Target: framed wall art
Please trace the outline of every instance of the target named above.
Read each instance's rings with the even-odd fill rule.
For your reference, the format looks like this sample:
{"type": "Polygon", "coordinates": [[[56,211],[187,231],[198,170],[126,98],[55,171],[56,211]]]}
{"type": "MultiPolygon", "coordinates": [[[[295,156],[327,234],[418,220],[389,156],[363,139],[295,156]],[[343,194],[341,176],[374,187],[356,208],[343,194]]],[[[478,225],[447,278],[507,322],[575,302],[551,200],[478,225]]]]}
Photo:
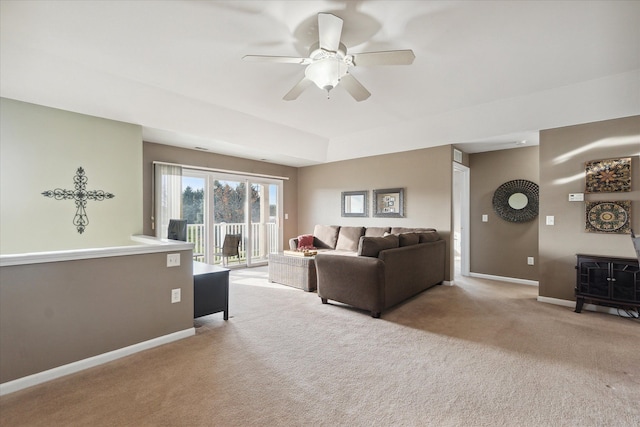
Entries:
{"type": "Polygon", "coordinates": [[[631,157],[623,158],[590,161],[586,162],[586,184],[585,193],[591,193],[627,192],[631,191],[631,157]]]}
{"type": "Polygon", "coordinates": [[[368,217],[368,191],[348,191],[346,192],[342,192],[341,197],[341,211],[342,217],[368,217]]]}
{"type": "Polygon", "coordinates": [[[385,189],[373,190],[374,206],[374,217],[394,217],[399,218],[404,217],[404,189],[400,188],[394,188],[390,189],[385,189]]]}
{"type": "Polygon", "coordinates": [[[586,231],[596,233],[623,234],[631,234],[630,220],[631,214],[631,201],[626,201],[608,201],[586,202],[586,231]]]}

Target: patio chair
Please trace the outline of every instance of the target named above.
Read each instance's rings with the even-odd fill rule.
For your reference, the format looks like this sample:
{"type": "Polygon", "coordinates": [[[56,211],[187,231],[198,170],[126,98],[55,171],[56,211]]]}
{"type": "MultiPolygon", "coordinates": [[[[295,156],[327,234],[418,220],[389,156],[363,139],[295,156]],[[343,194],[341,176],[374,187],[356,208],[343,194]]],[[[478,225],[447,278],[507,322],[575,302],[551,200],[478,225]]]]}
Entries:
{"type": "Polygon", "coordinates": [[[170,219],[168,227],[168,239],[183,241],[187,241],[187,220],[175,219],[170,219]]]}
{"type": "Polygon", "coordinates": [[[237,257],[238,264],[240,263],[239,250],[239,246],[241,239],[241,234],[227,234],[224,239],[222,247],[215,247],[214,256],[218,256],[222,258],[222,262],[223,266],[227,265],[229,257],[237,257]]]}

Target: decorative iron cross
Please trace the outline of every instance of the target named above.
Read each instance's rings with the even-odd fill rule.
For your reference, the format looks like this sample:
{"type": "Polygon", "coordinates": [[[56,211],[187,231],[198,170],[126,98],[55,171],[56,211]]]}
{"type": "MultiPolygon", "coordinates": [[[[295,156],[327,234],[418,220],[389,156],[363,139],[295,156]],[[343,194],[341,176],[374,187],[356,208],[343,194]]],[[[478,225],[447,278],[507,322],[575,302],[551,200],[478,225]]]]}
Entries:
{"type": "Polygon", "coordinates": [[[73,223],[77,228],[78,233],[82,234],[89,222],[86,212],[87,201],[92,200],[101,201],[105,199],[110,199],[115,197],[113,194],[99,190],[87,191],[86,186],[88,179],[83,168],[79,167],[74,178],[75,190],[65,190],[57,188],[54,190],[48,190],[40,193],[46,197],[54,198],[57,200],[64,200],[71,199],[75,200],[76,208],[77,208],[73,223]]]}

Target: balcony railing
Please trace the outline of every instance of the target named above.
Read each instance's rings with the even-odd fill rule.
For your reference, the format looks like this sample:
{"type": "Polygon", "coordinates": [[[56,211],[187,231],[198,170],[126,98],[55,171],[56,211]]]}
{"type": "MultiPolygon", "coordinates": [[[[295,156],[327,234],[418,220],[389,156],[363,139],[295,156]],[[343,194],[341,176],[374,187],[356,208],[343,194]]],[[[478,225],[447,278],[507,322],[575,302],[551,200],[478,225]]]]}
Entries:
{"type": "MultiPolygon", "coordinates": [[[[262,260],[266,260],[269,253],[273,253],[278,251],[278,231],[277,224],[273,223],[252,223],[251,244],[252,251],[251,256],[251,261],[262,260]]],[[[221,248],[223,244],[224,238],[226,234],[240,234],[242,237],[239,249],[241,264],[247,261],[247,225],[243,223],[219,223],[214,225],[214,240],[209,247],[211,253],[215,247],[221,248]]],[[[194,259],[198,261],[206,262],[206,241],[205,228],[204,224],[188,224],[187,229],[187,241],[194,244],[194,259]]],[[[222,261],[220,257],[214,257],[213,263],[216,264],[222,261]]]]}

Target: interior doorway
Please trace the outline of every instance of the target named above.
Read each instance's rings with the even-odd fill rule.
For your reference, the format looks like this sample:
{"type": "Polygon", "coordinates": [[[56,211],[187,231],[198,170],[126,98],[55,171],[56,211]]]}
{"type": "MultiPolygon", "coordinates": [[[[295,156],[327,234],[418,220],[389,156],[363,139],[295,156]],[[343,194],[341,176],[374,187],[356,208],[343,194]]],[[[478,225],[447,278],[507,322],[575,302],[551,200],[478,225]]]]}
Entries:
{"type": "Polygon", "coordinates": [[[469,237],[469,220],[470,216],[469,207],[470,185],[470,170],[468,167],[453,161],[453,189],[452,193],[453,205],[453,239],[452,258],[454,266],[454,276],[469,276],[470,272],[469,237]]]}

